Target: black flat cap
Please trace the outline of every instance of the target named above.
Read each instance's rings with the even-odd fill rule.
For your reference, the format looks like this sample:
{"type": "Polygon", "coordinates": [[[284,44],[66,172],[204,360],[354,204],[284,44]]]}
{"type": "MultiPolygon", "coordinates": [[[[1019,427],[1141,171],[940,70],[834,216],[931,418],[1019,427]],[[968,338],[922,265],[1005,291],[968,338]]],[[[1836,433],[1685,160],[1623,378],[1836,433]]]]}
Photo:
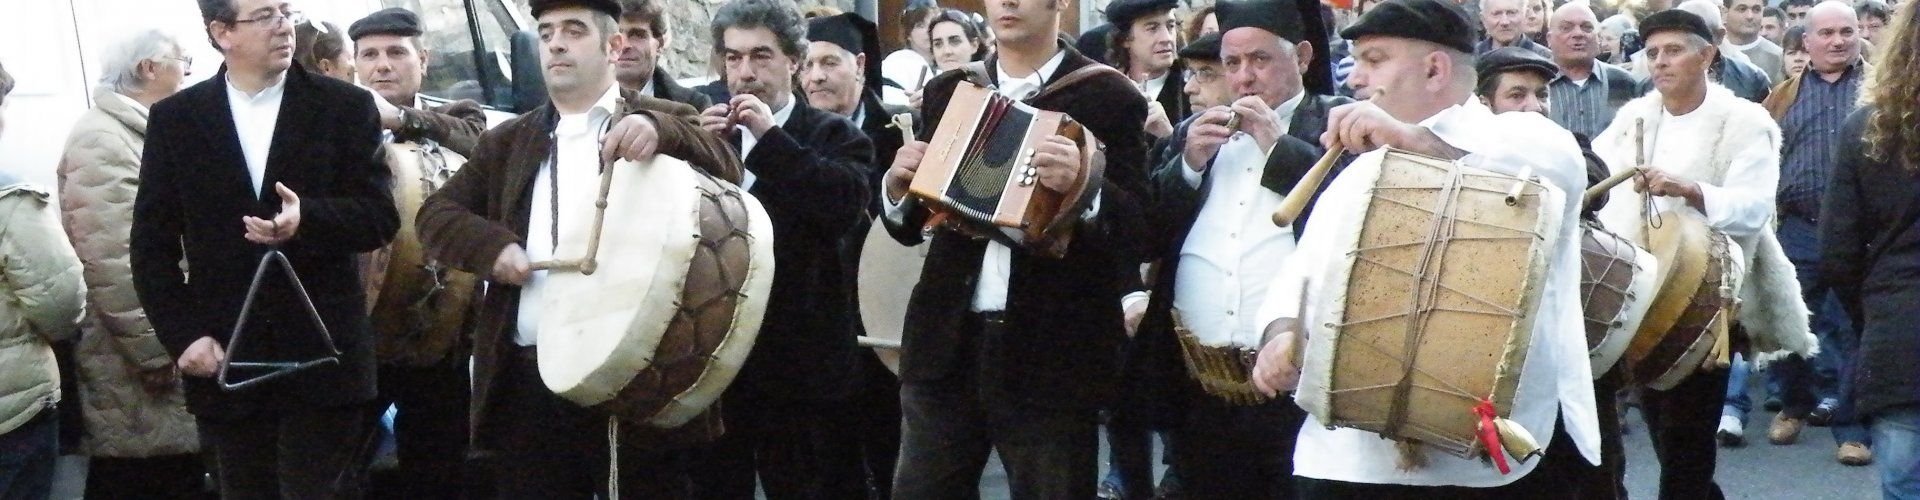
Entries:
{"type": "Polygon", "coordinates": [[[1385,36],[1427,41],[1470,54],[1474,52],[1474,28],[1465,12],[1451,2],[1443,0],[1390,0],[1372,9],[1355,24],[1340,32],[1343,38],[1354,40],[1370,36],[1385,36]]]}
{"type": "Polygon", "coordinates": [[[1177,7],[1177,0],[1114,0],[1106,6],[1104,14],[1108,22],[1117,28],[1123,30],[1129,28],[1136,19],[1161,11],[1170,10],[1177,7]]]}
{"type": "Polygon", "coordinates": [[[825,42],[834,44],[851,53],[866,56],[865,77],[867,86],[877,89],[882,82],[880,59],[883,57],[877,35],[877,26],[872,22],[854,13],[844,13],[831,16],[819,16],[808,20],[807,40],[811,42],[825,42]]]}
{"type": "Polygon", "coordinates": [[[1488,78],[1498,74],[1514,71],[1531,71],[1542,75],[1544,79],[1550,81],[1557,77],[1560,70],[1556,63],[1533,51],[1516,47],[1504,47],[1489,52],[1479,57],[1476,63],[1476,69],[1481,78],[1488,78]]]}
{"type": "Polygon", "coordinates": [[[384,9],[373,13],[351,24],[348,31],[349,37],[352,41],[357,41],[364,36],[371,35],[389,35],[405,37],[419,36],[423,31],[420,26],[420,18],[413,12],[400,7],[384,9]]]}
{"type": "Polygon", "coordinates": [[[1240,0],[1238,1],[1223,1],[1217,4],[1215,13],[1222,33],[1244,27],[1250,27],[1262,29],[1293,42],[1303,41],[1305,31],[1300,9],[1292,2],[1284,2],[1276,0],[1240,0]]]}
{"type": "Polygon", "coordinates": [[[530,0],[530,8],[532,15],[536,19],[548,11],[563,7],[581,7],[605,13],[617,18],[622,14],[622,9],[615,0],[530,0]]]}
{"type": "Polygon", "coordinates": [[[1639,23],[1639,30],[1642,40],[1648,39],[1655,33],[1662,31],[1679,31],[1700,36],[1703,39],[1711,41],[1714,37],[1712,31],[1701,17],[1693,13],[1678,9],[1669,9],[1648,16],[1639,23]]]}
{"type": "Polygon", "coordinates": [[[1216,32],[1204,35],[1178,50],[1177,54],[1179,58],[1212,61],[1220,61],[1221,35],[1216,32]]]}

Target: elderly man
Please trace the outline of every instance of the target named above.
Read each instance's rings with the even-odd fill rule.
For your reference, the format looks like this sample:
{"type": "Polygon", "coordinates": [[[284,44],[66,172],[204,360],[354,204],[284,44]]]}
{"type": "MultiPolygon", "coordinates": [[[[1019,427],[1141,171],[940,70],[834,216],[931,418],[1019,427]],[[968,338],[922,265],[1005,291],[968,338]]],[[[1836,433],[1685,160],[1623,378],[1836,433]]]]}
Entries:
{"type": "Polygon", "coordinates": [[[88,494],[98,497],[119,498],[150,496],[177,498],[201,494],[203,467],[196,453],[200,447],[192,415],[188,414],[176,367],[150,325],[134,291],[127,260],[129,235],[150,106],[176,93],[191,71],[189,59],[174,37],[158,29],[140,30],[110,46],[103,56],[105,71],[94,97],[95,107],[82,115],[70,133],[58,172],[63,226],[84,265],[90,307],[75,349],[79,377],[82,411],[90,437],[80,447],[89,457],[88,494]]]}
{"type": "MultiPolygon", "coordinates": [[[[1558,233],[1547,235],[1547,267],[1529,348],[1509,418],[1548,445],[1543,456],[1515,464],[1508,475],[1478,460],[1428,452],[1423,466],[1401,469],[1396,445],[1376,434],[1352,428],[1332,428],[1312,419],[1299,428],[1293,469],[1304,498],[1423,498],[1427,497],[1566,498],[1578,495],[1582,471],[1599,461],[1592,395],[1593,385],[1580,326],[1577,224],[1564,224],[1558,233]]],[[[1322,144],[1364,153],[1387,145],[1427,155],[1461,160],[1485,169],[1512,174],[1526,168],[1564,193],[1578,193],[1587,185],[1584,162],[1572,136],[1536,113],[1493,114],[1472,96],[1477,79],[1472,56],[1471,28],[1463,11],[1445,0],[1392,0],[1378,6],[1340,34],[1354,41],[1358,64],[1348,84],[1373,99],[1332,109],[1322,144]]],[[[1379,168],[1365,156],[1331,181],[1318,202],[1315,218],[1278,274],[1256,319],[1268,329],[1252,378],[1268,394],[1294,388],[1301,371],[1292,359],[1297,336],[1331,335],[1316,310],[1303,304],[1332,299],[1333,281],[1348,250],[1337,248],[1340,231],[1365,223],[1350,211],[1328,209],[1362,203],[1372,188],[1365,169],[1379,168]]],[[[1557,209],[1565,221],[1577,218],[1577,196],[1569,196],[1557,209]]]]}
{"type": "Polygon", "coordinates": [[[1480,17],[1486,38],[1474,46],[1474,55],[1482,54],[1501,47],[1517,47],[1536,52],[1549,57],[1549,51],[1535,42],[1525,31],[1525,8],[1529,0],[1487,0],[1481,3],[1480,17]]]}
{"type": "MultiPolygon", "coordinates": [[[[1760,68],[1747,60],[1746,56],[1725,46],[1723,42],[1726,31],[1721,16],[1721,6],[1712,0],[1688,0],[1673,8],[1688,11],[1703,19],[1714,36],[1708,39],[1717,46],[1714,63],[1709,71],[1709,79],[1726,87],[1742,98],[1758,103],[1766,98],[1772,83],[1760,68]]],[[[1629,68],[1636,78],[1641,80],[1641,94],[1652,92],[1655,87],[1651,79],[1651,59],[1645,49],[1635,54],[1629,68]]],[[[1644,41],[1644,30],[1641,35],[1644,41]]]]}
{"type": "Polygon", "coordinates": [[[712,100],[706,95],[680,85],[659,66],[660,56],[672,41],[671,30],[660,0],[620,0],[622,11],[619,17],[619,31],[629,41],[615,61],[617,76],[623,88],[636,91],[643,95],[683,103],[701,110],[712,104],[712,100]]]}
{"type": "MultiPolygon", "coordinates": [[[[1608,229],[1633,241],[1644,237],[1648,211],[1667,213],[1666,220],[1694,219],[1731,238],[1739,250],[1733,257],[1745,274],[1736,280],[1742,305],[1732,328],[1737,347],[1743,339],[1753,353],[1809,352],[1813,344],[1791,265],[1769,227],[1774,218],[1780,132],[1761,108],[1706,79],[1718,50],[1709,23],[1691,12],[1674,9],[1654,14],[1642,21],[1652,65],[1655,91],[1622,107],[1611,127],[1594,139],[1594,148],[1615,172],[1636,168],[1644,171],[1633,184],[1616,187],[1599,217],[1608,229]],[[1643,156],[1651,165],[1638,164],[1643,156]]],[[[1703,368],[1667,390],[1643,390],[1642,411],[1661,464],[1660,495],[1664,498],[1719,498],[1722,494],[1713,479],[1717,452],[1713,435],[1728,382],[1728,370],[1703,368]]]]}
{"type": "MultiPolygon", "coordinates": [[[[712,439],[711,429],[698,425],[621,438],[617,450],[610,450],[605,410],[578,406],[548,389],[537,366],[542,294],[561,293],[545,287],[548,272],[531,270],[531,261],[551,259],[554,243],[547,238],[560,223],[556,200],[593,198],[606,149],[627,160],[646,161],[656,153],[676,157],[723,178],[732,178],[740,167],[725,142],[689,123],[697,111],[685,105],[641,95],[618,86],[611,62],[626,42],[615,26],[620,7],[611,0],[536,0],[529,5],[542,37],[541,59],[549,103],[485,132],[471,161],[421,207],[417,225],[429,255],[456,268],[482,276],[492,282],[474,323],[470,423],[474,450],[497,456],[503,465],[494,479],[498,498],[586,498],[607,495],[610,451],[617,451],[620,491],[639,498],[688,498],[686,469],[678,445],[712,439]]],[[[648,214],[614,214],[621,219],[640,219],[648,214]]]]}
{"type": "MultiPolygon", "coordinates": [[[[1814,312],[1814,332],[1820,339],[1821,351],[1814,361],[1796,357],[1782,360],[1768,374],[1778,386],[1783,406],[1769,427],[1768,438],[1775,445],[1793,445],[1806,422],[1830,426],[1838,447],[1835,458],[1846,465],[1866,465],[1872,461],[1866,429],[1854,418],[1850,396],[1854,379],[1851,360],[1856,356],[1858,332],[1832,291],[1834,286],[1818,274],[1821,200],[1833,162],[1848,139],[1839,134],[1860,93],[1870,65],[1861,57],[1861,35],[1855,11],[1843,2],[1821,2],[1809,11],[1804,40],[1810,59],[1807,71],[1779,85],[1765,105],[1783,133],[1780,167],[1778,237],[1799,274],[1804,301],[1814,312]]],[[[1749,402],[1731,400],[1720,428],[1722,434],[1740,436],[1749,402]]]]}
{"type": "MultiPolygon", "coordinates": [[[[1221,29],[1220,59],[1234,100],[1201,111],[1181,125],[1169,149],[1179,152],[1149,176],[1155,239],[1151,258],[1160,261],[1154,290],[1139,329],[1142,342],[1164,347],[1163,356],[1179,356],[1181,343],[1197,342],[1224,351],[1252,354],[1262,330],[1247,313],[1264,301],[1274,272],[1292,251],[1298,231],[1276,227],[1267,218],[1324,150],[1317,137],[1327,130],[1327,110],[1352,101],[1306,87],[1302,74],[1327,60],[1308,40],[1326,38],[1315,1],[1245,0],[1217,3],[1221,29]],[[1227,126],[1238,117],[1238,129],[1227,126]]],[[[1185,411],[1174,433],[1174,464],[1186,493],[1199,498],[1287,498],[1293,490],[1293,436],[1306,414],[1289,400],[1274,398],[1251,404],[1201,390],[1201,384],[1183,380],[1175,393],[1185,411]]],[[[1206,371],[1190,357],[1185,369],[1166,370],[1172,376],[1206,371]]]]}
{"type": "Polygon", "coordinates": [[[1777,83],[1784,81],[1784,70],[1783,51],[1777,44],[1763,36],[1765,0],[1724,0],[1723,8],[1727,23],[1724,47],[1741,53],[1768,75],[1769,81],[1777,83]]]}
{"type": "Polygon", "coordinates": [[[776,234],[774,252],[777,263],[772,293],[755,347],[721,401],[721,411],[727,427],[725,435],[693,453],[692,468],[700,497],[750,500],[754,495],[756,476],[771,498],[806,498],[818,496],[823,480],[819,438],[833,423],[826,418],[829,411],[848,404],[859,360],[870,354],[855,345],[857,307],[853,297],[854,272],[841,248],[867,218],[874,194],[869,183],[873,144],[848,118],[812,106],[793,92],[794,72],[807,58],[804,21],[796,7],[786,0],[733,0],[716,11],[711,28],[714,55],[721,61],[732,100],[707,108],[700,119],[704,128],[734,144],[746,169],[742,186],[765,205],[776,234]]]}
{"type": "Polygon", "coordinates": [[[1602,50],[1596,37],[1597,23],[1594,12],[1582,2],[1571,2],[1556,9],[1550,17],[1548,27],[1548,44],[1552,51],[1552,59],[1559,69],[1559,75],[1550,80],[1550,101],[1546,107],[1548,117],[1569,131],[1588,137],[1595,136],[1610,124],[1618,107],[1639,94],[1638,84],[1628,71],[1598,59],[1597,54],[1602,50]]]}
{"type": "Polygon", "coordinates": [[[1148,117],[1144,127],[1151,141],[1163,140],[1173,133],[1173,125],[1182,122],[1188,114],[1183,87],[1184,70],[1176,56],[1179,23],[1172,12],[1177,5],[1176,0],[1115,0],[1105,8],[1105,18],[1115,27],[1108,36],[1107,63],[1120,70],[1136,83],[1140,92],[1148,101],[1148,117]]]}
{"type": "MultiPolygon", "coordinates": [[[[82,277],[81,264],[61,234],[49,191],[26,183],[8,173],[0,172],[0,246],[9,260],[0,273],[0,294],[7,302],[6,327],[0,329],[0,368],[0,498],[45,499],[51,494],[59,448],[59,421],[55,408],[61,397],[61,383],[52,344],[70,339],[83,317],[87,287],[82,277]]],[[[0,65],[0,113],[4,113],[15,80],[0,65]]],[[[4,119],[0,119],[0,131],[4,131],[4,119]]]]}

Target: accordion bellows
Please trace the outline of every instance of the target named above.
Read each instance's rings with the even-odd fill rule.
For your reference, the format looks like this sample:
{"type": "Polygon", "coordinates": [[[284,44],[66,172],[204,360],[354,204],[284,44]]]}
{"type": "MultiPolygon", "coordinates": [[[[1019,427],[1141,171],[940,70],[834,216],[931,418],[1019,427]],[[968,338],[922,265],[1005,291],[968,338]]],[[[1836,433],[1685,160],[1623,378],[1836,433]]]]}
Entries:
{"type": "Polygon", "coordinates": [[[1063,113],[1037,109],[970,82],[958,83],[908,191],[949,223],[959,225],[964,230],[1045,255],[1063,256],[1075,217],[1096,192],[1103,171],[1097,145],[1079,124],[1063,113]],[[1062,194],[1042,187],[1033,161],[1037,146],[1051,136],[1063,136],[1080,145],[1082,169],[1072,189],[1062,194]]]}

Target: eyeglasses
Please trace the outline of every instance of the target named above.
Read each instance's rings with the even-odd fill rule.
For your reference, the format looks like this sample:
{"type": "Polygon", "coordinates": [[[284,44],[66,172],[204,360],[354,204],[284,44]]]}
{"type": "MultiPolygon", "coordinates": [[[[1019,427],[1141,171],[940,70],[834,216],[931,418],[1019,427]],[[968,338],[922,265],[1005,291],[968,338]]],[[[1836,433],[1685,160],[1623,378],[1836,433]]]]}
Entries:
{"type": "Polygon", "coordinates": [[[262,27],[268,29],[278,29],[290,22],[296,25],[306,22],[307,18],[301,11],[287,11],[283,12],[266,14],[250,19],[237,19],[232,23],[236,25],[251,23],[258,23],[262,27]]]}
{"type": "Polygon", "coordinates": [[[1186,80],[1206,84],[1217,80],[1224,75],[1215,70],[1209,69],[1203,69],[1201,70],[1188,70],[1184,76],[1186,80]]]}
{"type": "Polygon", "coordinates": [[[189,56],[164,56],[162,59],[174,60],[180,62],[185,67],[191,67],[193,63],[193,58],[189,56]]]}

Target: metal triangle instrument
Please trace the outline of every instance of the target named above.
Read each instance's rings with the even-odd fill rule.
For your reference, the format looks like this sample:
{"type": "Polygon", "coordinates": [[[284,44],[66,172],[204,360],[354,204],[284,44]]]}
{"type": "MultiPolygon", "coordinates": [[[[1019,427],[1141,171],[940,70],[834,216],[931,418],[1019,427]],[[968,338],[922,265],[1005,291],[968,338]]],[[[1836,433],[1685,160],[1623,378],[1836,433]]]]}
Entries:
{"type": "Polygon", "coordinates": [[[223,390],[233,391],[330,363],[338,363],[341,352],[335,345],[329,331],[290,262],[277,246],[273,246],[261,257],[238,317],[233,327],[225,356],[220,365],[217,380],[223,390]],[[268,362],[247,362],[235,361],[242,351],[242,342],[244,329],[251,315],[256,298],[266,277],[269,266],[277,262],[291,284],[302,305],[318,331],[323,344],[331,354],[320,358],[304,361],[268,362]],[[229,370],[236,369],[259,370],[267,373],[236,383],[229,382],[229,370]]]}

